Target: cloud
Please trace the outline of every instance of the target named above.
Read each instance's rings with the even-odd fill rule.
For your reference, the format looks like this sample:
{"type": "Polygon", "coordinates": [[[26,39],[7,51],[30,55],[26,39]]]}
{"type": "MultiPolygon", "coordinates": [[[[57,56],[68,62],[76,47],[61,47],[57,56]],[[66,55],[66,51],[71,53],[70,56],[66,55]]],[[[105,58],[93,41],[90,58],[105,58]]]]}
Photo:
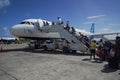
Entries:
{"type": "Polygon", "coordinates": [[[1,27],[0,32],[0,37],[4,37],[11,36],[10,31],[9,33],[9,28],[0,26],[1,27]]]}
{"type": "Polygon", "coordinates": [[[120,26],[120,24],[108,24],[111,26],[120,26]]]}
{"type": "Polygon", "coordinates": [[[6,14],[7,12],[7,10],[3,10],[3,14],[6,14]]]}
{"type": "Polygon", "coordinates": [[[85,22],[82,24],[92,24],[94,22],[85,22]]]}
{"type": "Polygon", "coordinates": [[[100,30],[106,31],[110,31],[109,30],[108,28],[104,28],[100,30]]]}
{"type": "Polygon", "coordinates": [[[105,16],[107,15],[98,15],[94,16],[90,16],[86,18],[88,19],[93,19],[100,18],[105,16]]]}
{"type": "Polygon", "coordinates": [[[7,27],[3,27],[3,30],[7,30],[7,27]]]}
{"type": "Polygon", "coordinates": [[[0,9],[1,9],[10,5],[10,3],[11,5],[10,0],[0,0],[0,9]]]}
{"type": "Polygon", "coordinates": [[[120,32],[119,30],[115,30],[107,28],[103,28],[99,30],[98,33],[111,33],[116,32],[120,32]]]}

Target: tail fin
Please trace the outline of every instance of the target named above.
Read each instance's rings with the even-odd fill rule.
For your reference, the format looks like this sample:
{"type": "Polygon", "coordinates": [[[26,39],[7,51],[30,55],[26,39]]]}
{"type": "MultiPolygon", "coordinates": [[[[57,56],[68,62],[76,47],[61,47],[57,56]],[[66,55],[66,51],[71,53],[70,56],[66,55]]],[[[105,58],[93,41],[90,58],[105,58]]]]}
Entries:
{"type": "Polygon", "coordinates": [[[91,33],[95,33],[94,29],[95,31],[95,29],[94,25],[95,27],[95,23],[92,23],[90,31],[91,33]]]}

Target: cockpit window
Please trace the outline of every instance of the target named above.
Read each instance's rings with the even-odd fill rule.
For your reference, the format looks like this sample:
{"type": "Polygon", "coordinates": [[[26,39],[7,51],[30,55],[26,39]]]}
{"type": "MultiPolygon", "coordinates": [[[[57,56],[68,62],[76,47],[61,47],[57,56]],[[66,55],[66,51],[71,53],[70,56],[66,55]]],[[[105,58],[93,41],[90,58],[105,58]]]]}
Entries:
{"type": "Polygon", "coordinates": [[[33,25],[33,26],[37,24],[34,22],[24,21],[19,24],[24,24],[33,25]]]}
{"type": "Polygon", "coordinates": [[[34,24],[26,21],[23,22],[19,23],[22,24],[30,24],[28,25],[32,24],[34,24]]]}
{"type": "Polygon", "coordinates": [[[26,24],[26,22],[22,22],[19,24],[26,24]]]}
{"type": "Polygon", "coordinates": [[[30,25],[30,22],[27,22],[25,23],[30,25]]]}

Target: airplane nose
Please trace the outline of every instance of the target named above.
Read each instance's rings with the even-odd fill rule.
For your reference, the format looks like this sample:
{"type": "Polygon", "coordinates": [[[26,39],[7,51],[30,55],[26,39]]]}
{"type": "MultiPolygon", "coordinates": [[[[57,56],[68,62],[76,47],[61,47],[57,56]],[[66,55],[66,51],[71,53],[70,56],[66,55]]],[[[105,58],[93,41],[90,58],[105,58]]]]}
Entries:
{"type": "Polygon", "coordinates": [[[13,35],[15,35],[18,27],[16,24],[15,26],[14,26],[10,29],[10,33],[13,35]]]}
{"type": "Polygon", "coordinates": [[[33,30],[34,29],[34,26],[31,26],[31,25],[26,25],[26,24],[23,25],[23,24],[18,24],[13,26],[13,27],[11,27],[10,32],[13,35],[18,37],[21,37],[21,36],[28,36],[28,34],[31,35],[31,30],[33,30]],[[27,34],[27,33],[29,33],[27,34]]]}

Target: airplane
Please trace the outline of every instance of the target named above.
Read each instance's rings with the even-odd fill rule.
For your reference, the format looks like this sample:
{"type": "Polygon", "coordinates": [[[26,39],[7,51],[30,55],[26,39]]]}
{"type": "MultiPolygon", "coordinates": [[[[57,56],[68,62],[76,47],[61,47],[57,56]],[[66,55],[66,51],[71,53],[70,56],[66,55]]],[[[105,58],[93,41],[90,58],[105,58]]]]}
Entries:
{"type": "Polygon", "coordinates": [[[16,41],[16,38],[12,37],[2,37],[0,38],[0,42],[1,42],[5,44],[9,44],[16,41]]]}
{"type": "MultiPolygon", "coordinates": [[[[53,24],[53,22],[45,20],[39,19],[28,19],[24,20],[18,24],[15,25],[10,29],[10,33],[15,36],[21,38],[25,38],[37,40],[44,40],[52,38],[62,38],[64,37],[60,35],[59,32],[54,31],[50,31],[50,29],[52,26],[53,25],[57,25],[57,23],[55,24],[53,24]]],[[[83,34],[85,36],[92,38],[101,38],[105,39],[104,36],[105,35],[111,35],[116,34],[116,35],[120,34],[120,32],[109,33],[101,34],[95,34],[94,31],[95,33],[94,29],[95,23],[92,23],[91,27],[90,32],[89,32],[85,30],[76,29],[75,27],[76,35],[79,36],[80,36],[79,32],[83,34]]],[[[63,24],[62,26],[64,27],[63,24]]]]}

